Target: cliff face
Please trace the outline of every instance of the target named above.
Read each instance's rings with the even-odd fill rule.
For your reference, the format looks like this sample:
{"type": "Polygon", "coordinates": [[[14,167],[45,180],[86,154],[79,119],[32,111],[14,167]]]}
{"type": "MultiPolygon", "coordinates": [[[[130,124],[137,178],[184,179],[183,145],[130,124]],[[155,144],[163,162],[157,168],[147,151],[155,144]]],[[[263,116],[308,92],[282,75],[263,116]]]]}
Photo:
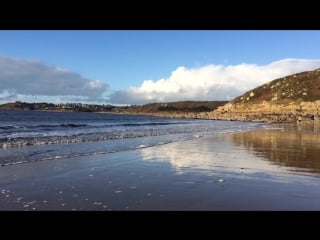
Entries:
{"type": "Polygon", "coordinates": [[[241,96],[209,113],[208,116],[211,119],[221,119],[234,120],[253,121],[276,122],[320,122],[320,69],[304,72],[277,79],[247,92],[241,96]]]}

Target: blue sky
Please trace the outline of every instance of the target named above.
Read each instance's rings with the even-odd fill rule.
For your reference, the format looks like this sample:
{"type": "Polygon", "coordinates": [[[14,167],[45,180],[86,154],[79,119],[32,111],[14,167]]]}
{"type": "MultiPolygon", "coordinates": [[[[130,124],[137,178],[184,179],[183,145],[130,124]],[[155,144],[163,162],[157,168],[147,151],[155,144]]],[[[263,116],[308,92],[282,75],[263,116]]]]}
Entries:
{"type": "Polygon", "coordinates": [[[160,101],[187,100],[224,100],[233,98],[247,90],[258,85],[282,76],[297,72],[319,68],[319,53],[320,31],[265,31],[221,31],[213,30],[201,31],[197,30],[189,31],[172,30],[168,31],[151,30],[141,31],[106,31],[72,31],[68,30],[60,31],[0,31],[0,70],[7,73],[10,67],[10,74],[0,74],[0,102],[17,100],[62,102],[73,101],[120,104],[141,103],[160,101]]]}

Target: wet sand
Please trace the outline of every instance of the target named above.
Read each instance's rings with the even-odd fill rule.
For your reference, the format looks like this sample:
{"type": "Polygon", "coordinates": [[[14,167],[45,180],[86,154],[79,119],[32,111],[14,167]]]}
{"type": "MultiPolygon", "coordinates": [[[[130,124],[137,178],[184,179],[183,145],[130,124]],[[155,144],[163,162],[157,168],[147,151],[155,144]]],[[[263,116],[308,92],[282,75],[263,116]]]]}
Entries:
{"type": "Polygon", "coordinates": [[[0,210],[26,210],[30,211],[45,210],[62,210],[73,211],[82,210],[105,211],[121,210],[125,211],[136,210],[320,210],[320,126],[272,125],[276,128],[229,134],[217,137],[199,138],[194,140],[177,142],[159,146],[123,152],[37,162],[0,167],[0,210]]]}

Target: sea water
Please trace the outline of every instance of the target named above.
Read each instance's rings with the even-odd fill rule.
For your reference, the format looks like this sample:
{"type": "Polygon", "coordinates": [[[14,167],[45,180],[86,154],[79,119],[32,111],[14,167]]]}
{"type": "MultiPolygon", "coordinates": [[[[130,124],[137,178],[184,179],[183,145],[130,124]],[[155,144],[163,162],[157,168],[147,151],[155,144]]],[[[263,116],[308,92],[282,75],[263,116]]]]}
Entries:
{"type": "Polygon", "coordinates": [[[149,116],[117,114],[77,112],[62,112],[28,111],[0,110],[0,166],[26,163],[34,161],[54,160],[80,156],[110,153],[154,146],[179,141],[190,140],[196,138],[248,130],[262,127],[266,124],[261,123],[230,121],[223,121],[177,118],[169,118],[149,116]]]}

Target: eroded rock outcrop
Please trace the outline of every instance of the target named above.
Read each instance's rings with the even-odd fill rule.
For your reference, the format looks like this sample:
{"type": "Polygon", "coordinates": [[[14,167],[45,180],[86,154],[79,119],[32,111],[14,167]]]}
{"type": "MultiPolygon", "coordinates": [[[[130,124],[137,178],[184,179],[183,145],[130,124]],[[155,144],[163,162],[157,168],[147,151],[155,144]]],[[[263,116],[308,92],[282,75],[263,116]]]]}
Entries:
{"type": "Polygon", "coordinates": [[[307,102],[283,104],[276,104],[267,102],[251,104],[252,105],[247,104],[231,103],[227,104],[208,114],[210,119],[231,120],[250,121],[273,122],[320,122],[320,101],[316,101],[314,102],[307,102]]]}
{"type": "Polygon", "coordinates": [[[275,122],[305,122],[320,123],[320,69],[304,72],[284,77],[270,82],[247,92],[241,96],[209,113],[207,117],[211,119],[230,120],[252,121],[275,122]]]}

